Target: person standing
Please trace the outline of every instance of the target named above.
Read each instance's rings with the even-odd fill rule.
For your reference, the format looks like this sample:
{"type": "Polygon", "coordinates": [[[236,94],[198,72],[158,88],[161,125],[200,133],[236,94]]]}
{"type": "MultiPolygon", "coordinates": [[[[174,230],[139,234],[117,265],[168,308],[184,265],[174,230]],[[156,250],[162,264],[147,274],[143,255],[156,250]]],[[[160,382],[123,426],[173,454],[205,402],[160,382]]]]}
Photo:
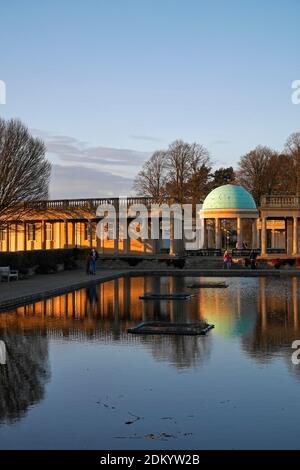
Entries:
{"type": "Polygon", "coordinates": [[[252,249],[249,256],[251,269],[256,269],[256,259],[257,255],[255,251],[253,250],[252,249]]]}
{"type": "Polygon", "coordinates": [[[98,258],[98,254],[96,250],[93,248],[90,253],[90,274],[95,275],[96,273],[96,262],[98,258]]]}
{"type": "Polygon", "coordinates": [[[223,265],[224,269],[230,269],[231,265],[231,258],[229,253],[228,250],[225,250],[223,258],[223,265]]]}

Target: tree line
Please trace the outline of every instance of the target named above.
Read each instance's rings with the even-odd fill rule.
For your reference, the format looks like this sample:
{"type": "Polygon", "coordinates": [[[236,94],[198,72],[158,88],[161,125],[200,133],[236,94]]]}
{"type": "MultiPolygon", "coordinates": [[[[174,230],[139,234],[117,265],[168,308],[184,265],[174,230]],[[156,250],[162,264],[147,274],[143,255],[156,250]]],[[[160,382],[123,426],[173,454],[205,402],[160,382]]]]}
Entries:
{"type": "Polygon", "coordinates": [[[168,197],[172,198],[180,203],[190,202],[194,203],[201,202],[212,189],[225,184],[238,184],[246,188],[253,196],[258,206],[263,195],[278,194],[287,194],[300,195],[300,131],[289,136],[282,152],[278,152],[267,146],[258,146],[240,158],[236,170],[232,166],[223,167],[213,170],[213,162],[209,151],[203,146],[197,143],[188,143],[181,140],[177,140],[170,144],[166,150],[155,151],[136,176],[133,187],[139,196],[152,196],[158,201],[168,197]]]}

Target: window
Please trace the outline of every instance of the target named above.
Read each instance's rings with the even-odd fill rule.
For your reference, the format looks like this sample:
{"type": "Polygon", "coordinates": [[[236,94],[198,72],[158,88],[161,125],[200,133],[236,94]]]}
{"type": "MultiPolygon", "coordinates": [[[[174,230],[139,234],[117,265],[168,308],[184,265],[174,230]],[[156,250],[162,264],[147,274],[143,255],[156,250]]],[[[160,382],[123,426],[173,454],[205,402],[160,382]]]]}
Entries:
{"type": "Polygon", "coordinates": [[[29,225],[28,223],[28,240],[31,241],[35,241],[36,239],[36,234],[35,225],[34,223],[30,223],[29,225]]]}
{"type": "Polygon", "coordinates": [[[51,223],[46,223],[45,231],[46,233],[46,241],[53,241],[53,224],[51,223]]]}

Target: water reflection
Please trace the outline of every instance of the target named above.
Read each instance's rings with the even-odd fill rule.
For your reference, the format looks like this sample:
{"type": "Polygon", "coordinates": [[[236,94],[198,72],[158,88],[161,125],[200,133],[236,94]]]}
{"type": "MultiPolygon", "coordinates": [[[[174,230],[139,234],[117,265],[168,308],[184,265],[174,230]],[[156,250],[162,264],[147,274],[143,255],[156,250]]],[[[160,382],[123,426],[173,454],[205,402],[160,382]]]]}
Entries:
{"type": "MultiPolygon", "coordinates": [[[[280,351],[289,350],[293,340],[299,338],[299,308],[298,281],[297,277],[280,279],[272,278],[236,278],[228,279],[229,289],[200,289],[190,301],[140,301],[139,296],[145,292],[155,292],[168,293],[185,290],[192,279],[179,276],[169,277],[127,277],[114,280],[90,288],[77,291],[18,308],[14,311],[0,314],[0,339],[5,340],[8,347],[17,335],[31,347],[34,340],[47,342],[47,338],[74,340],[98,340],[107,342],[116,341],[141,343],[150,350],[157,360],[169,361],[173,365],[179,368],[198,365],[209,358],[211,346],[211,335],[206,338],[176,337],[134,337],[126,334],[126,329],[142,321],[158,320],[173,321],[193,321],[204,318],[216,325],[216,330],[211,334],[226,338],[239,338],[243,350],[259,361],[267,361],[280,351]],[[3,334],[8,335],[8,341],[4,338],[3,334]]],[[[201,279],[192,278],[195,282],[201,279]]]]}
{"type": "Polygon", "coordinates": [[[300,337],[298,278],[227,278],[228,289],[199,289],[190,301],[140,301],[139,296],[145,292],[158,292],[167,293],[186,290],[188,285],[203,278],[147,277],[127,277],[18,308],[0,315],[0,448],[45,448],[48,444],[60,448],[80,448],[87,444],[91,448],[119,448],[121,442],[115,436],[122,436],[124,447],[152,445],[162,448],[196,448],[200,447],[245,448],[250,447],[297,448],[300,429],[297,419],[300,367],[291,363],[291,343],[300,337]],[[134,336],[126,334],[127,329],[142,321],[154,320],[191,321],[206,319],[217,327],[206,337],[134,336]],[[176,437],[167,441],[150,441],[145,436],[162,431],[176,437]],[[143,416],[134,429],[125,424],[129,417],[128,412],[143,416]],[[25,415],[21,426],[1,426],[3,422],[12,423],[25,415]],[[51,360],[51,384],[45,386],[50,377],[49,356],[51,360]],[[174,421],[161,419],[166,416],[173,417],[174,421]],[[139,440],[131,439],[136,431],[139,440]],[[36,404],[34,412],[27,413],[36,404]]]}
{"type": "Polygon", "coordinates": [[[2,346],[0,345],[1,354],[0,367],[0,422],[12,422],[23,417],[30,406],[42,400],[44,396],[44,386],[50,375],[49,371],[48,356],[48,338],[36,330],[34,335],[29,335],[14,331],[10,331],[6,328],[1,330],[2,346]]]}

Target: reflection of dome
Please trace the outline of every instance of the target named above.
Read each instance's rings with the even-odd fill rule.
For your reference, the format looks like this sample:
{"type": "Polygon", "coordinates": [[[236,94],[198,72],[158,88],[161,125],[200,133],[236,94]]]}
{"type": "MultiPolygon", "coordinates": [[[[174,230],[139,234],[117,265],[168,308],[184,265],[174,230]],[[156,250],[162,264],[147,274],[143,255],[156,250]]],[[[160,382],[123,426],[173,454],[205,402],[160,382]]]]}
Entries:
{"type": "Polygon", "coordinates": [[[202,209],[204,210],[225,209],[245,209],[256,210],[256,205],[252,196],[247,190],[240,186],[236,185],[227,184],[219,187],[210,192],[204,201],[202,209]]]}

